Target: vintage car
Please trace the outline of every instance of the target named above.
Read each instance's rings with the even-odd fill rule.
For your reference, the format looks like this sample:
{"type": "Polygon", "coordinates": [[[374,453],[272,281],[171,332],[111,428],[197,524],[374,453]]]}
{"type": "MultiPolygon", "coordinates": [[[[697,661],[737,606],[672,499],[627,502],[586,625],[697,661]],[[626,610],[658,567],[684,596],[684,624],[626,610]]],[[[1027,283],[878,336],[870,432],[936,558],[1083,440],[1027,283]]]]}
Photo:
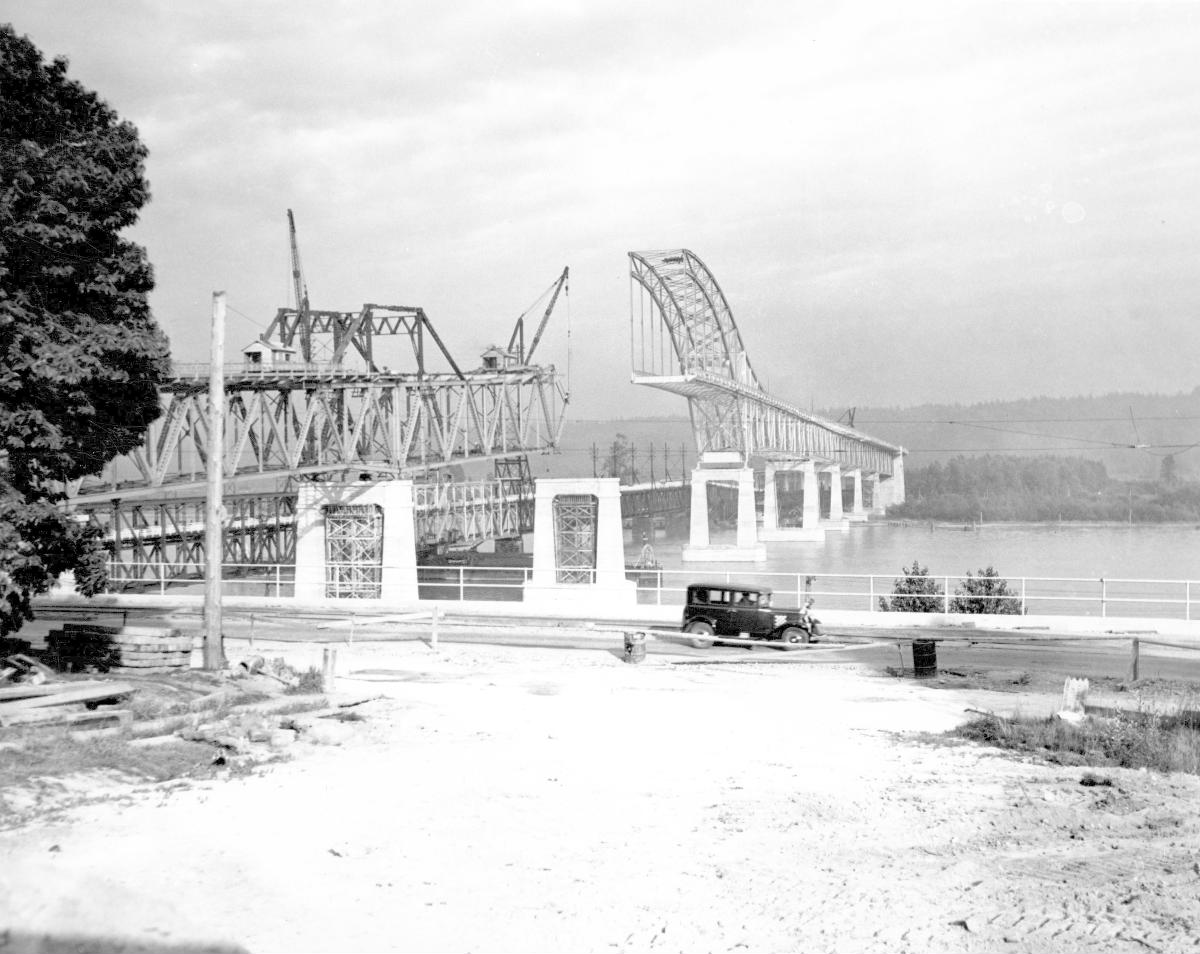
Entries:
{"type": "Polygon", "coordinates": [[[799,608],[772,608],[772,591],[766,588],[725,583],[698,583],[688,585],[681,630],[691,636],[691,644],[697,648],[708,648],[723,638],[743,640],[762,640],[777,644],[780,648],[789,649],[803,643],[813,642],[816,631],[815,622],[799,608]]]}

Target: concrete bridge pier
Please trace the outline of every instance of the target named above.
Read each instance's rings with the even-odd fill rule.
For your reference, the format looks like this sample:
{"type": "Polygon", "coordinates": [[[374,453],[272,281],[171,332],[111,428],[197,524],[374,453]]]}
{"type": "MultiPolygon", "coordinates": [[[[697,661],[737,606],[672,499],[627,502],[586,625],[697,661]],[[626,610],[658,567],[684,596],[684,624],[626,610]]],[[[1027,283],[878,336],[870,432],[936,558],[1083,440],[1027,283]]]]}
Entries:
{"type": "Polygon", "coordinates": [[[298,485],[296,511],[295,598],[306,601],[375,599],[388,603],[410,603],[418,599],[414,522],[414,491],[411,479],[344,483],[302,482],[298,485]]]}
{"type": "Polygon", "coordinates": [[[797,462],[780,463],[768,462],[765,469],[764,498],[764,519],[760,538],[768,542],[822,542],[826,532],[820,525],[820,504],[819,479],[814,461],[805,460],[797,462]],[[776,476],[779,471],[792,472],[798,471],[802,474],[803,486],[802,522],[800,526],[780,526],[779,520],[776,476]]]}
{"type": "Polygon", "coordinates": [[[681,557],[684,562],[753,562],[765,560],[767,551],[758,538],[754,488],[754,471],[745,466],[740,454],[704,454],[700,463],[692,472],[690,532],[689,544],[683,548],[681,557]],[[736,481],[738,492],[736,542],[733,546],[712,544],[710,540],[707,486],[714,481],[727,482],[736,481]]]}
{"type": "Polygon", "coordinates": [[[868,513],[864,507],[863,476],[861,468],[853,468],[846,474],[852,479],[852,501],[850,510],[847,516],[848,520],[854,522],[865,522],[868,518],[868,513]]]}
{"type": "Polygon", "coordinates": [[[829,475],[830,500],[827,520],[829,529],[839,532],[845,533],[849,532],[849,522],[844,511],[844,488],[841,468],[840,464],[834,463],[825,465],[823,471],[829,475]]]}
{"type": "Polygon", "coordinates": [[[539,478],[535,482],[534,542],[532,578],[523,588],[524,602],[532,607],[568,605],[585,609],[618,606],[636,606],[637,584],[626,579],[619,481],[615,478],[561,479],[539,478]]]}
{"type": "Polygon", "coordinates": [[[905,501],[904,462],[902,452],[897,454],[893,458],[891,475],[879,474],[874,475],[873,499],[872,514],[881,516],[885,514],[887,507],[900,504],[905,501]]]}

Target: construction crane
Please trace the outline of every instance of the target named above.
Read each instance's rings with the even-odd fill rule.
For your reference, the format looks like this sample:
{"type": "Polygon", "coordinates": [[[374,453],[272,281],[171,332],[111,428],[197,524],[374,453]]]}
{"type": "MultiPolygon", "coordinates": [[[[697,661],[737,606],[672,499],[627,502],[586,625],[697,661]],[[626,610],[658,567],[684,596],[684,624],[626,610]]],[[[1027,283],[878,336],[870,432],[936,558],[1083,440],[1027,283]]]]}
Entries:
{"type": "Polygon", "coordinates": [[[560,294],[567,286],[569,267],[564,267],[563,271],[551,288],[552,294],[527,352],[526,353],[524,339],[524,318],[528,310],[518,317],[506,349],[510,354],[515,352],[518,358],[518,362],[522,367],[529,364],[538,345],[560,294]]]}
{"type": "Polygon", "coordinates": [[[313,362],[311,324],[308,319],[309,299],[307,287],[303,275],[299,252],[293,211],[289,208],[287,211],[293,283],[299,322],[302,359],[306,364],[313,362]]]}

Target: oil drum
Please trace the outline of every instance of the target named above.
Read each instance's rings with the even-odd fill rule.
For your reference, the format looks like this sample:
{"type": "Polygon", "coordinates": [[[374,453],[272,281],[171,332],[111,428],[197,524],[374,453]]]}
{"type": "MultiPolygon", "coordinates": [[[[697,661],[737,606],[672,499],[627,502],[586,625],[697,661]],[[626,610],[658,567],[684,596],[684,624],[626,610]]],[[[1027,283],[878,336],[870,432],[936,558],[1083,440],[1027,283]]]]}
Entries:
{"type": "Polygon", "coordinates": [[[935,640],[913,640],[912,645],[913,668],[915,677],[924,678],[935,676],[937,672],[936,645],[935,640]]]}
{"type": "Polygon", "coordinates": [[[645,639],[647,635],[643,632],[625,632],[624,637],[624,661],[631,663],[639,663],[645,658],[646,652],[645,639]]]}

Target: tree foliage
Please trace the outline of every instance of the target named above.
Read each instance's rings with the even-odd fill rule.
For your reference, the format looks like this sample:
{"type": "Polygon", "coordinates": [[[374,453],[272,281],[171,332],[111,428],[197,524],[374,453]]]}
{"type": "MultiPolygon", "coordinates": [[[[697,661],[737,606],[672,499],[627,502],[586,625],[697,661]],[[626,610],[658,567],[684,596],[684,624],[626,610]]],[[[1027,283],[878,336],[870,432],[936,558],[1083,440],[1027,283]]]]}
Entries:
{"type": "Polygon", "coordinates": [[[159,413],[158,384],[169,368],[168,342],[152,317],[146,300],[154,279],[144,248],[121,237],[150,196],[144,174],[145,149],[135,130],[94,93],[68,78],[65,59],[45,63],[38,48],[7,25],[0,26],[0,356],[0,633],[11,631],[28,618],[30,597],[46,590],[59,573],[75,569],[80,591],[93,592],[103,585],[102,563],[95,539],[58,507],[65,483],[99,470],[110,458],[134,449],[159,413]]]}
{"type": "Polygon", "coordinates": [[[994,567],[989,566],[985,569],[980,569],[975,576],[968,570],[965,578],[955,590],[955,595],[950,604],[950,610],[954,613],[1019,615],[1023,612],[1019,596],[1010,589],[1006,580],[1000,577],[994,567]]]}
{"type": "Polygon", "coordinates": [[[944,591],[935,580],[929,576],[929,570],[914,559],[913,567],[902,567],[903,577],[894,582],[891,599],[880,597],[880,607],[885,612],[941,612],[945,610],[944,591]]]}
{"type": "Polygon", "coordinates": [[[906,503],[888,508],[891,517],[969,522],[983,517],[988,522],[1013,521],[1191,521],[1200,518],[1200,484],[1179,481],[1177,466],[1164,457],[1159,482],[1112,480],[1102,463],[1075,458],[986,455],[975,457],[958,456],[946,461],[906,470],[906,503]]]}

